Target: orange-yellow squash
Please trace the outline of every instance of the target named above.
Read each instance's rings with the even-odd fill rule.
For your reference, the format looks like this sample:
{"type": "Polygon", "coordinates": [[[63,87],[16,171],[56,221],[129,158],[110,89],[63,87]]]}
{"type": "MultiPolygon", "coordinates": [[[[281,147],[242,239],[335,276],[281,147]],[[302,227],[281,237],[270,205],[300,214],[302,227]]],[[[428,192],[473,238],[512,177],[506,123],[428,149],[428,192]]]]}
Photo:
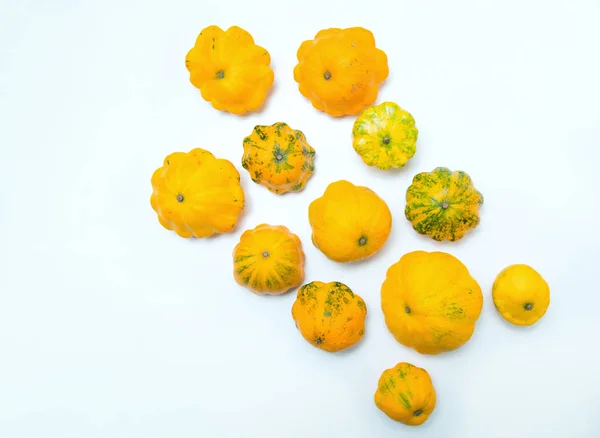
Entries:
{"type": "Polygon", "coordinates": [[[277,295],[282,294],[300,285],[304,278],[304,264],[305,258],[300,239],[285,226],[273,226],[266,224],[262,224],[253,229],[245,231],[241,237],[233,252],[234,268],[234,277],[237,283],[258,294],[266,294],[277,295]]]}
{"type": "Polygon", "coordinates": [[[263,103],[274,79],[274,74],[269,66],[271,59],[267,50],[255,44],[251,35],[246,31],[236,26],[231,27],[225,31],[214,25],[202,30],[197,38],[194,47],[187,53],[185,64],[190,76],[191,83],[200,90],[203,99],[211,103],[214,108],[236,114],[243,114],[249,111],[257,110],[263,103]]]}
{"type": "Polygon", "coordinates": [[[273,193],[278,194],[301,191],[314,171],[314,161],[315,151],[308,143],[303,133],[293,129],[285,123],[280,122],[270,126],[257,125],[251,135],[245,138],[243,143],[244,151],[242,159],[242,165],[249,173],[253,181],[264,186],[273,193]]]}
{"type": "Polygon", "coordinates": [[[217,159],[208,151],[197,148],[188,153],[176,152],[167,156],[162,166],[155,171],[151,180],[153,191],[150,201],[153,209],[157,214],[160,224],[169,230],[173,230],[180,236],[185,238],[194,237],[202,238],[218,233],[223,233],[233,229],[244,206],[245,198],[240,182],[240,175],[230,161],[223,159],[217,159]]]}
{"type": "Polygon", "coordinates": [[[348,287],[340,282],[322,283],[324,282],[315,281],[302,286],[299,290],[292,308],[292,316],[301,335],[314,346],[329,352],[336,352],[348,348],[360,341],[364,335],[367,310],[365,302],[348,287]]]}
{"type": "Polygon", "coordinates": [[[345,29],[333,28],[319,31],[313,40],[303,41],[297,53],[298,64],[294,68],[294,80],[299,83],[299,92],[310,100],[314,107],[332,116],[339,116],[358,113],[366,106],[373,104],[377,98],[379,84],[387,78],[389,72],[386,53],[376,48],[374,36],[369,30],[359,27],[345,29]]]}
{"type": "Polygon", "coordinates": [[[537,322],[546,312],[550,302],[550,290],[548,284],[540,274],[530,266],[523,264],[515,264],[507,267],[500,272],[493,283],[492,294],[495,307],[505,320],[515,325],[528,326],[537,322]]]}
{"type": "Polygon", "coordinates": [[[393,368],[385,370],[380,377],[374,398],[376,406],[392,419],[407,425],[414,426],[423,424],[429,417],[435,408],[436,402],[436,393],[430,376],[426,370],[405,362],[400,362],[393,368]]]}
{"type": "Polygon", "coordinates": [[[309,220],[312,230],[312,240],[315,246],[325,254],[329,259],[339,262],[351,262],[371,256],[379,250],[385,243],[391,231],[392,219],[391,213],[385,201],[369,188],[355,185],[345,180],[330,183],[323,196],[313,201],[309,207],[309,220]]]}
{"type": "Polygon", "coordinates": [[[382,308],[387,326],[398,342],[423,354],[435,354],[459,348],[471,338],[475,328],[475,324],[481,313],[483,298],[481,288],[463,264],[452,255],[442,252],[415,251],[404,255],[400,260],[389,268],[381,290],[382,308]]]}

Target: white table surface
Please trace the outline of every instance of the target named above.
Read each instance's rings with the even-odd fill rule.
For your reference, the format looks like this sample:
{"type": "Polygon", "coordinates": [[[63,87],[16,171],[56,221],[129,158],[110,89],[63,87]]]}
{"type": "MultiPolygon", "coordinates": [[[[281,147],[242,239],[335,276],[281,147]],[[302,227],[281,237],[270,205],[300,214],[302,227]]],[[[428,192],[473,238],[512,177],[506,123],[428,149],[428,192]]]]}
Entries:
{"type": "Polygon", "coordinates": [[[2,1],[0,8],[0,143],[2,164],[0,186],[0,436],[4,438],[230,438],[275,437],[590,438],[600,437],[600,288],[599,284],[600,2],[591,0],[535,1],[391,1],[305,0],[301,2],[233,1],[2,1]],[[299,44],[324,27],[368,27],[389,58],[390,73],[377,101],[393,100],[414,114],[420,132],[417,155],[404,170],[388,173],[365,166],[350,145],[353,117],[335,119],[315,110],[298,91],[292,73],[299,44]],[[242,231],[263,222],[286,225],[302,238],[307,258],[306,280],[343,281],[364,298],[369,310],[365,339],[355,348],[342,354],[326,354],[303,341],[290,315],[295,292],[279,297],[257,297],[233,282],[231,253],[242,231]],[[385,327],[378,294],[387,268],[405,253],[417,249],[446,251],[461,258],[484,289],[484,307],[472,340],[458,351],[437,356],[423,356],[397,343],[385,327]],[[247,198],[247,210],[234,232],[211,239],[187,241],[160,227],[149,204],[150,178],[167,153],[203,147],[237,165],[247,198]],[[214,110],[189,82],[183,59],[202,28],[212,24],[245,27],[271,53],[276,85],[263,111],[242,118],[214,110]],[[389,203],[393,216],[393,232],[382,251],[364,263],[346,266],[328,261],[311,243],[306,207],[338,178],[372,188],[389,203]],[[465,170],[485,197],[481,225],[459,243],[439,244],[414,232],[403,214],[405,192],[414,174],[439,166],[465,170]],[[315,173],[302,193],[277,197],[253,182],[241,167],[242,139],[257,125],[280,121],[304,132],[317,153],[315,173]],[[388,419],[372,402],[380,372],[404,360],[429,370],[439,397],[435,412],[423,426],[414,429],[388,419]],[[518,328],[505,323],[493,307],[490,287],[498,271],[511,263],[530,263],[549,281],[552,301],[546,316],[531,328],[518,328]]]}

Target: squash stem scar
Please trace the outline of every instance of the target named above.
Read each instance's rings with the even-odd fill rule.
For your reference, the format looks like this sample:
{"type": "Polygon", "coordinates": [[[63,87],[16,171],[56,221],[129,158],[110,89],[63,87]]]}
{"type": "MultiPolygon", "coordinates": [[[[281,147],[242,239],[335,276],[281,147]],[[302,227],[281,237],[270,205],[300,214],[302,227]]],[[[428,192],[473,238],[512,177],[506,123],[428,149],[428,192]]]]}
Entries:
{"type": "Polygon", "coordinates": [[[524,309],[527,311],[532,310],[533,308],[533,304],[531,303],[527,303],[524,305],[524,309]]]}
{"type": "Polygon", "coordinates": [[[331,77],[331,73],[328,71],[327,70],[324,74],[324,79],[326,80],[330,80],[331,77]]]}
{"type": "Polygon", "coordinates": [[[385,136],[382,141],[384,145],[385,144],[389,144],[391,140],[389,136],[385,136]]]}
{"type": "Polygon", "coordinates": [[[411,312],[411,311],[410,307],[406,306],[405,307],[405,312],[408,314],[412,313],[411,312]]]}
{"type": "Polygon", "coordinates": [[[364,246],[367,242],[367,238],[365,237],[361,237],[358,242],[360,246],[364,246]]]}
{"type": "Polygon", "coordinates": [[[264,258],[268,258],[270,254],[269,253],[269,252],[265,250],[262,254],[262,255],[264,258]]]}
{"type": "Polygon", "coordinates": [[[183,202],[184,200],[184,196],[182,194],[178,194],[176,198],[179,203],[183,202]]]}
{"type": "Polygon", "coordinates": [[[223,70],[219,70],[216,74],[216,78],[221,79],[225,78],[224,77],[224,72],[223,70]]]}
{"type": "Polygon", "coordinates": [[[422,409],[419,409],[414,412],[414,416],[419,416],[423,413],[422,409]]]}
{"type": "Polygon", "coordinates": [[[449,207],[449,203],[446,201],[442,203],[441,206],[442,209],[447,209],[449,207]]]}

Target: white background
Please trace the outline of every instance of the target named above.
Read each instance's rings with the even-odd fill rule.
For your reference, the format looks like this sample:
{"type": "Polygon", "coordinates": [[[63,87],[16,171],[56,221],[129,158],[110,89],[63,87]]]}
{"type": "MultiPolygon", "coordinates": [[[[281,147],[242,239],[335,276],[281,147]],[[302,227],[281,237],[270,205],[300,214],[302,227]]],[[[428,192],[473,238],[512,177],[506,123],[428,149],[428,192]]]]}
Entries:
{"type": "Polygon", "coordinates": [[[592,0],[536,1],[441,1],[433,2],[320,0],[286,1],[56,1],[2,0],[0,10],[0,149],[0,436],[4,438],[370,437],[499,438],[600,437],[600,300],[599,273],[600,2],[592,0]],[[365,166],[350,146],[353,117],[334,119],[315,110],[298,91],[292,72],[298,47],[322,28],[358,26],[369,28],[389,58],[390,74],[377,101],[393,100],[413,114],[420,131],[417,154],[404,170],[385,172],[365,166]],[[354,349],[337,355],[320,351],[303,340],[290,317],[295,292],[279,297],[257,297],[233,282],[231,253],[242,231],[263,222],[286,225],[301,237],[307,257],[306,280],[343,281],[366,300],[369,312],[365,339],[354,349]],[[385,328],[378,295],[387,268],[405,253],[416,249],[448,251],[465,263],[484,290],[484,308],[472,340],[457,352],[424,357],[397,343],[385,328]],[[160,227],[149,203],[151,175],[168,153],[202,147],[232,161],[241,173],[248,206],[235,232],[209,239],[184,240],[160,227]],[[183,59],[202,28],[212,24],[245,27],[271,53],[276,86],[262,112],[243,117],[215,111],[189,82],[183,59]],[[384,248],[368,261],[352,265],[333,264],[312,246],[306,207],[332,182],[342,178],[371,188],[387,201],[393,213],[393,231],[384,248]],[[414,174],[438,166],[466,170],[485,197],[481,225],[460,242],[442,245],[417,234],[403,216],[405,192],[414,174]],[[252,182],[241,166],[242,140],[257,125],[280,121],[303,131],[316,151],[316,172],[302,193],[277,196],[252,182]],[[429,370],[438,394],[438,406],[428,422],[416,429],[391,421],[372,402],[381,371],[405,360],[429,370]],[[549,281],[552,301],[546,316],[531,328],[518,328],[505,323],[493,308],[490,289],[497,272],[511,263],[530,263],[549,281]]]}

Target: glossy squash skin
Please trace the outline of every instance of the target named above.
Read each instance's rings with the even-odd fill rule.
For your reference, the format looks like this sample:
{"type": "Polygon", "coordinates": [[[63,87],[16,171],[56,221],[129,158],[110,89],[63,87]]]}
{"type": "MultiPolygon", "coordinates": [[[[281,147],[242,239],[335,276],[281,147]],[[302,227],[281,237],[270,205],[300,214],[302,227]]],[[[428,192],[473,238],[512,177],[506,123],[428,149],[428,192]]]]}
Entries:
{"type": "Polygon", "coordinates": [[[468,174],[462,171],[452,171],[447,168],[439,167],[430,172],[419,173],[414,178],[406,193],[406,202],[405,215],[417,232],[428,236],[437,241],[455,241],[460,239],[471,229],[475,228],[480,222],[479,212],[484,200],[482,194],[475,188],[471,179],[468,174]]]}
{"type": "Polygon", "coordinates": [[[471,338],[482,309],[483,299],[481,288],[462,262],[452,255],[442,252],[413,251],[402,256],[400,260],[389,268],[381,290],[382,308],[387,326],[398,342],[423,354],[436,354],[457,349],[471,338]]]}
{"type": "Polygon", "coordinates": [[[304,266],[305,258],[300,239],[286,227],[280,225],[274,226],[266,224],[262,224],[253,229],[245,231],[241,237],[233,252],[234,268],[234,277],[237,283],[257,294],[264,294],[277,295],[282,294],[300,285],[304,278],[304,266]]]}
{"type": "Polygon", "coordinates": [[[233,26],[225,31],[218,27],[213,25],[202,30],[197,38],[194,46],[186,55],[185,64],[189,73],[190,81],[200,92],[203,99],[211,103],[214,108],[236,114],[241,114],[259,109],[266,98],[267,93],[274,80],[274,74],[269,66],[271,59],[267,50],[255,44],[251,34],[237,26],[233,26]]]}
{"type": "Polygon", "coordinates": [[[505,320],[515,325],[524,326],[532,325],[545,315],[550,303],[550,292],[549,285],[539,273],[530,266],[523,264],[516,264],[507,267],[500,272],[493,283],[492,294],[495,307],[505,320]]]}
{"type": "Polygon", "coordinates": [[[365,164],[384,170],[388,170],[392,168],[402,168],[415,155],[418,132],[413,116],[394,102],[386,102],[366,109],[356,120],[353,126],[353,148],[361,157],[365,164]]]}
{"type": "Polygon", "coordinates": [[[333,28],[319,31],[313,40],[303,41],[297,53],[298,63],[294,69],[294,80],[298,82],[301,94],[309,99],[314,107],[332,116],[339,116],[358,113],[366,106],[372,105],[377,99],[379,84],[387,78],[389,72],[386,53],[376,48],[374,36],[369,30],[359,27],[345,29],[333,28]]]}
{"type": "Polygon", "coordinates": [[[436,393],[430,376],[426,370],[405,362],[401,362],[394,367],[383,372],[379,380],[377,390],[374,397],[376,406],[390,418],[407,425],[416,426],[423,424],[429,417],[435,408],[436,404],[436,393]]]}
{"type": "Polygon", "coordinates": [[[392,220],[391,213],[385,201],[369,188],[355,185],[345,180],[341,180],[330,184],[325,191],[323,196],[313,201],[309,207],[309,220],[312,230],[312,240],[315,246],[331,260],[342,263],[356,261],[371,256],[381,249],[391,232],[392,220]]]}
{"type": "Polygon", "coordinates": [[[236,226],[238,218],[244,207],[245,200],[244,193],[240,184],[240,175],[230,161],[223,159],[217,159],[208,151],[197,148],[188,153],[176,152],[166,156],[162,166],[155,171],[151,180],[153,191],[150,201],[161,225],[167,229],[175,231],[178,235],[185,238],[194,237],[200,238],[230,231],[236,226]]]}
{"type": "Polygon", "coordinates": [[[365,302],[346,285],[339,282],[326,283],[315,281],[302,286],[299,290],[292,308],[292,316],[301,335],[312,345],[328,352],[336,352],[351,347],[362,339],[365,331],[365,320],[367,309],[365,302]]]}
{"type": "Polygon", "coordinates": [[[251,135],[245,138],[243,143],[244,151],[242,159],[242,165],[248,172],[254,182],[262,185],[274,194],[282,194],[288,192],[297,192],[303,190],[307,181],[313,175],[315,151],[308,143],[305,136],[301,131],[295,130],[285,123],[280,122],[269,126],[260,125],[255,127],[251,135]]]}

